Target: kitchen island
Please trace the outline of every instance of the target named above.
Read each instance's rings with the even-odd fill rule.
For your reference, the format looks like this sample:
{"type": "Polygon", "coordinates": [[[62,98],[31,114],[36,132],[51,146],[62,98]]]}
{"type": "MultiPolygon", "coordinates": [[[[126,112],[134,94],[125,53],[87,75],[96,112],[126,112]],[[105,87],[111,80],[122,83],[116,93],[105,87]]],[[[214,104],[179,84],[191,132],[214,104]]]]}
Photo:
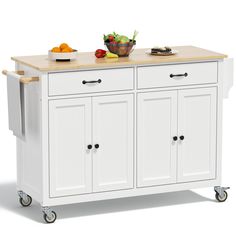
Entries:
{"type": "Polygon", "coordinates": [[[41,204],[45,221],[49,223],[56,221],[56,213],[50,208],[58,205],[144,195],[206,187],[214,187],[217,201],[225,201],[227,197],[226,188],[221,186],[222,108],[222,103],[232,85],[232,62],[226,55],[191,46],[172,47],[179,52],[171,56],[152,56],[145,53],[146,49],[137,49],[128,57],[109,59],[104,58],[96,59],[93,53],[80,53],[77,60],[69,62],[60,62],[50,61],[46,55],[19,57],[12,57],[16,64],[16,72],[3,72],[8,75],[19,78],[20,88],[20,132],[17,136],[17,188],[21,204],[26,207],[31,204],[32,198],[41,204]]]}

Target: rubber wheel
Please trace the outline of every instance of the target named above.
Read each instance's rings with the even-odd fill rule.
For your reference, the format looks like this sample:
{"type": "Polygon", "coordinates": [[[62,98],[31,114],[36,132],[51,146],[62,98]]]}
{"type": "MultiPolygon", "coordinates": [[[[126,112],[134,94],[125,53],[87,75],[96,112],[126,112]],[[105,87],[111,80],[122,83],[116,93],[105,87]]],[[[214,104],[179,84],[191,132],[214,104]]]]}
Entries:
{"type": "Polygon", "coordinates": [[[32,198],[28,195],[27,196],[27,201],[26,201],[22,198],[20,196],[19,200],[20,204],[24,207],[26,207],[30,206],[32,202],[32,198]]]}
{"type": "Polygon", "coordinates": [[[57,216],[55,212],[53,211],[51,212],[52,216],[52,217],[49,218],[47,215],[47,213],[46,215],[44,212],[43,217],[46,223],[54,223],[57,218],[57,216]]]}
{"type": "Polygon", "coordinates": [[[226,191],[224,191],[224,196],[222,197],[220,197],[219,193],[216,192],[215,197],[217,201],[221,202],[225,202],[227,199],[228,195],[226,191]]]}

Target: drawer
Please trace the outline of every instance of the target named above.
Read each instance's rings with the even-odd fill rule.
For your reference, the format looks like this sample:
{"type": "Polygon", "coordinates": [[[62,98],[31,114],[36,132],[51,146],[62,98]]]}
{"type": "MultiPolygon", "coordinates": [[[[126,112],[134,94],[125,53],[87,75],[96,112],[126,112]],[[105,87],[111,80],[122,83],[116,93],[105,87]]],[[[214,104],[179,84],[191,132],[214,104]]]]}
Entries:
{"type": "Polygon", "coordinates": [[[134,88],[134,68],[123,68],[121,69],[111,69],[97,70],[85,71],[71,72],[53,73],[49,74],[48,82],[49,90],[49,96],[64,95],[83,93],[103,92],[108,91],[125,90],[129,90],[134,88]]]}
{"type": "Polygon", "coordinates": [[[149,88],[169,86],[176,86],[189,85],[198,84],[217,83],[217,62],[207,62],[203,63],[182,64],[174,65],[150,66],[142,67],[138,67],[138,88],[149,88]]]}

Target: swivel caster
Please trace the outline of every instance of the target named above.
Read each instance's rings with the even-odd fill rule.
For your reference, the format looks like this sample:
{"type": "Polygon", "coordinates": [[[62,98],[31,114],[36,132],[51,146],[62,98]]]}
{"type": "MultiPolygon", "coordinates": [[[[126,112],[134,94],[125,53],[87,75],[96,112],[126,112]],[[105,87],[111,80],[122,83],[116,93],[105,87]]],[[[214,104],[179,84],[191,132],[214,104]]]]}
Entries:
{"type": "Polygon", "coordinates": [[[23,207],[27,207],[31,205],[32,201],[32,198],[28,195],[23,192],[24,191],[19,191],[18,193],[19,197],[19,201],[20,203],[23,207]]]}
{"type": "Polygon", "coordinates": [[[224,202],[226,201],[228,197],[228,193],[225,191],[230,188],[228,187],[224,187],[216,186],[214,189],[216,194],[215,195],[216,200],[219,202],[224,202]]]}
{"type": "Polygon", "coordinates": [[[56,213],[53,211],[48,207],[43,207],[42,209],[43,213],[43,217],[46,223],[54,223],[56,221],[57,217],[56,213]]]}

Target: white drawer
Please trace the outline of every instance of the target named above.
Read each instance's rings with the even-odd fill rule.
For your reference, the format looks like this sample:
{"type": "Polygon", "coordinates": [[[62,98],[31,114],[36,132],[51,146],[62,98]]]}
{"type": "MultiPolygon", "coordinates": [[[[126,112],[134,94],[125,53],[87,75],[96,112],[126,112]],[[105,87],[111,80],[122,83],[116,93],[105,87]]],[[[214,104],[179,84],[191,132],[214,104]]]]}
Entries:
{"type": "Polygon", "coordinates": [[[207,62],[203,63],[182,64],[174,65],[168,65],[154,66],[138,67],[138,88],[151,88],[155,87],[176,86],[198,84],[217,83],[217,62],[207,62]]]}
{"type": "Polygon", "coordinates": [[[134,73],[133,68],[124,68],[120,69],[111,69],[97,70],[85,71],[71,72],[53,73],[49,74],[48,82],[49,90],[49,96],[64,95],[74,94],[81,93],[88,93],[110,91],[125,90],[129,90],[134,88],[134,73]]]}

